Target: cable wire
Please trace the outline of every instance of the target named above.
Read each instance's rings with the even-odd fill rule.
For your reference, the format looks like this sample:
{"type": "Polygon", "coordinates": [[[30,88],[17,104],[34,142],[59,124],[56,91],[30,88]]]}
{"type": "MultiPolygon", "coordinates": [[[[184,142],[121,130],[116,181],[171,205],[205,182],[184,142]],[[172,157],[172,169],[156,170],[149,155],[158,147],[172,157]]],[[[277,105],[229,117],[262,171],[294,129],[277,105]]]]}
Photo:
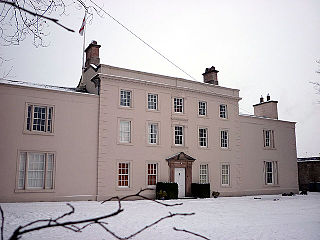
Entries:
{"type": "Polygon", "coordinates": [[[180,67],[165,56],[140,37],[127,27],[114,17],[101,7],[94,2],[95,1],[90,0],[90,2],[96,6],[98,8],[112,19],[121,26],[127,31],[135,37],[144,44],[150,48],[159,55],[170,63],[174,66],[192,79],[196,81],[198,81],[197,80],[180,67]]]}

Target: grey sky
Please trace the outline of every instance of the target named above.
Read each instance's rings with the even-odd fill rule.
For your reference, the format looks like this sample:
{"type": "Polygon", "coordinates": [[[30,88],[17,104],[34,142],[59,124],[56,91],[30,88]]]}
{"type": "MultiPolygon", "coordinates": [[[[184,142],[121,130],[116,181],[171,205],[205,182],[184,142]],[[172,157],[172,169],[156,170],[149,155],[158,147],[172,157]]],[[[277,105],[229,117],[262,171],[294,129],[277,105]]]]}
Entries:
{"type": "MultiPolygon", "coordinates": [[[[303,0],[227,1],[210,0],[206,1],[183,1],[151,0],[131,1],[127,0],[115,1],[109,0],[101,1],[95,0],[106,10],[141,37],[199,81],[202,81],[202,74],[205,68],[214,65],[219,71],[219,85],[240,89],[240,112],[253,114],[252,105],[258,103],[261,93],[265,97],[269,92],[272,100],[278,100],[279,119],[283,120],[296,121],[296,128],[298,156],[320,156],[320,103],[320,97],[309,82],[320,82],[320,74],[315,73],[320,67],[315,61],[320,58],[320,1],[303,0]]],[[[36,48],[32,46],[31,39],[27,39],[20,46],[0,47],[1,56],[12,60],[4,64],[0,70],[1,74],[13,66],[10,79],[64,86],[75,87],[79,80],[81,72],[82,50],[83,38],[77,33],[84,15],[84,10],[77,10],[71,6],[67,10],[68,16],[61,18],[62,23],[74,29],[76,33],[70,33],[52,24],[49,25],[48,48],[36,48]]],[[[96,17],[87,25],[86,38],[86,45],[93,39],[102,45],[100,53],[101,62],[110,65],[178,77],[189,78],[160,57],[136,39],[108,17],[102,18],[96,17]]]]}

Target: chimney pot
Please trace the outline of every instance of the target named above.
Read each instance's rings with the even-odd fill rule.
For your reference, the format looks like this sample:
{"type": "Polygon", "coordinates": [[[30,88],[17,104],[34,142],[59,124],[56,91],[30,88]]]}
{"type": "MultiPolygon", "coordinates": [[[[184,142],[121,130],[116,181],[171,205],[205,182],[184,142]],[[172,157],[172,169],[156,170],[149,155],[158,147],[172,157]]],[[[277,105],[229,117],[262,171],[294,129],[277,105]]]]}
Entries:
{"type": "Polygon", "coordinates": [[[262,95],[261,95],[260,99],[260,103],[263,103],[264,101],[264,99],[262,95]]]}
{"type": "Polygon", "coordinates": [[[267,101],[270,101],[270,96],[268,92],[267,97],[267,101]]]}

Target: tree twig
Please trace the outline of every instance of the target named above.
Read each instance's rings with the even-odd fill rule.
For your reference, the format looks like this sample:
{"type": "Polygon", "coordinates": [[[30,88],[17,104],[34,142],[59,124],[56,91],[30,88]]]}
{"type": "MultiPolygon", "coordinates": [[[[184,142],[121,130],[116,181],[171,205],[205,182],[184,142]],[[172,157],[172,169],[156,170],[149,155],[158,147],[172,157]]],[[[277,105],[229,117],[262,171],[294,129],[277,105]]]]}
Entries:
{"type": "Polygon", "coordinates": [[[1,206],[0,206],[1,220],[2,220],[1,223],[1,228],[0,233],[1,231],[1,240],[4,240],[3,234],[4,228],[4,214],[1,206]]]}
{"type": "Polygon", "coordinates": [[[33,16],[46,19],[53,22],[59,26],[67,30],[67,31],[74,32],[74,30],[67,27],[61,24],[58,19],[53,18],[42,15],[44,14],[39,14],[35,12],[33,12],[23,7],[21,7],[14,2],[4,1],[6,0],[0,0],[1,3],[7,4],[12,6],[29,14],[33,16]]]}
{"type": "Polygon", "coordinates": [[[179,229],[175,227],[172,228],[176,231],[180,231],[188,233],[199,237],[207,240],[211,240],[210,239],[200,234],[192,232],[193,231],[189,231],[184,229],[179,229]]]}

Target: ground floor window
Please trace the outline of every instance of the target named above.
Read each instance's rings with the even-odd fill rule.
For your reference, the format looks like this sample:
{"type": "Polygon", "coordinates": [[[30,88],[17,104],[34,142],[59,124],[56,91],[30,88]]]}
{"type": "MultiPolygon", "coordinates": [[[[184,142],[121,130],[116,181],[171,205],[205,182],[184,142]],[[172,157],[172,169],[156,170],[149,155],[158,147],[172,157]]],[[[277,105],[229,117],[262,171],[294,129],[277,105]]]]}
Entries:
{"type": "Polygon", "coordinates": [[[200,184],[205,184],[209,182],[208,177],[208,164],[201,164],[200,167],[200,184]]]}
{"type": "Polygon", "coordinates": [[[269,185],[278,184],[278,166],[277,161],[265,161],[264,164],[265,180],[265,184],[269,185]]]}
{"type": "Polygon", "coordinates": [[[120,162],[122,163],[118,163],[118,187],[129,187],[129,181],[130,173],[129,169],[130,165],[129,163],[124,163],[120,162]]]}
{"type": "Polygon", "coordinates": [[[148,170],[147,168],[147,185],[156,185],[157,181],[158,168],[157,163],[149,163],[147,166],[148,170]]]}
{"type": "Polygon", "coordinates": [[[24,152],[20,152],[19,163],[18,185],[18,189],[53,189],[54,173],[54,153],[24,152]]]}
{"type": "Polygon", "coordinates": [[[229,186],[230,184],[230,165],[228,164],[222,164],[221,167],[221,185],[224,186],[229,186]]]}

